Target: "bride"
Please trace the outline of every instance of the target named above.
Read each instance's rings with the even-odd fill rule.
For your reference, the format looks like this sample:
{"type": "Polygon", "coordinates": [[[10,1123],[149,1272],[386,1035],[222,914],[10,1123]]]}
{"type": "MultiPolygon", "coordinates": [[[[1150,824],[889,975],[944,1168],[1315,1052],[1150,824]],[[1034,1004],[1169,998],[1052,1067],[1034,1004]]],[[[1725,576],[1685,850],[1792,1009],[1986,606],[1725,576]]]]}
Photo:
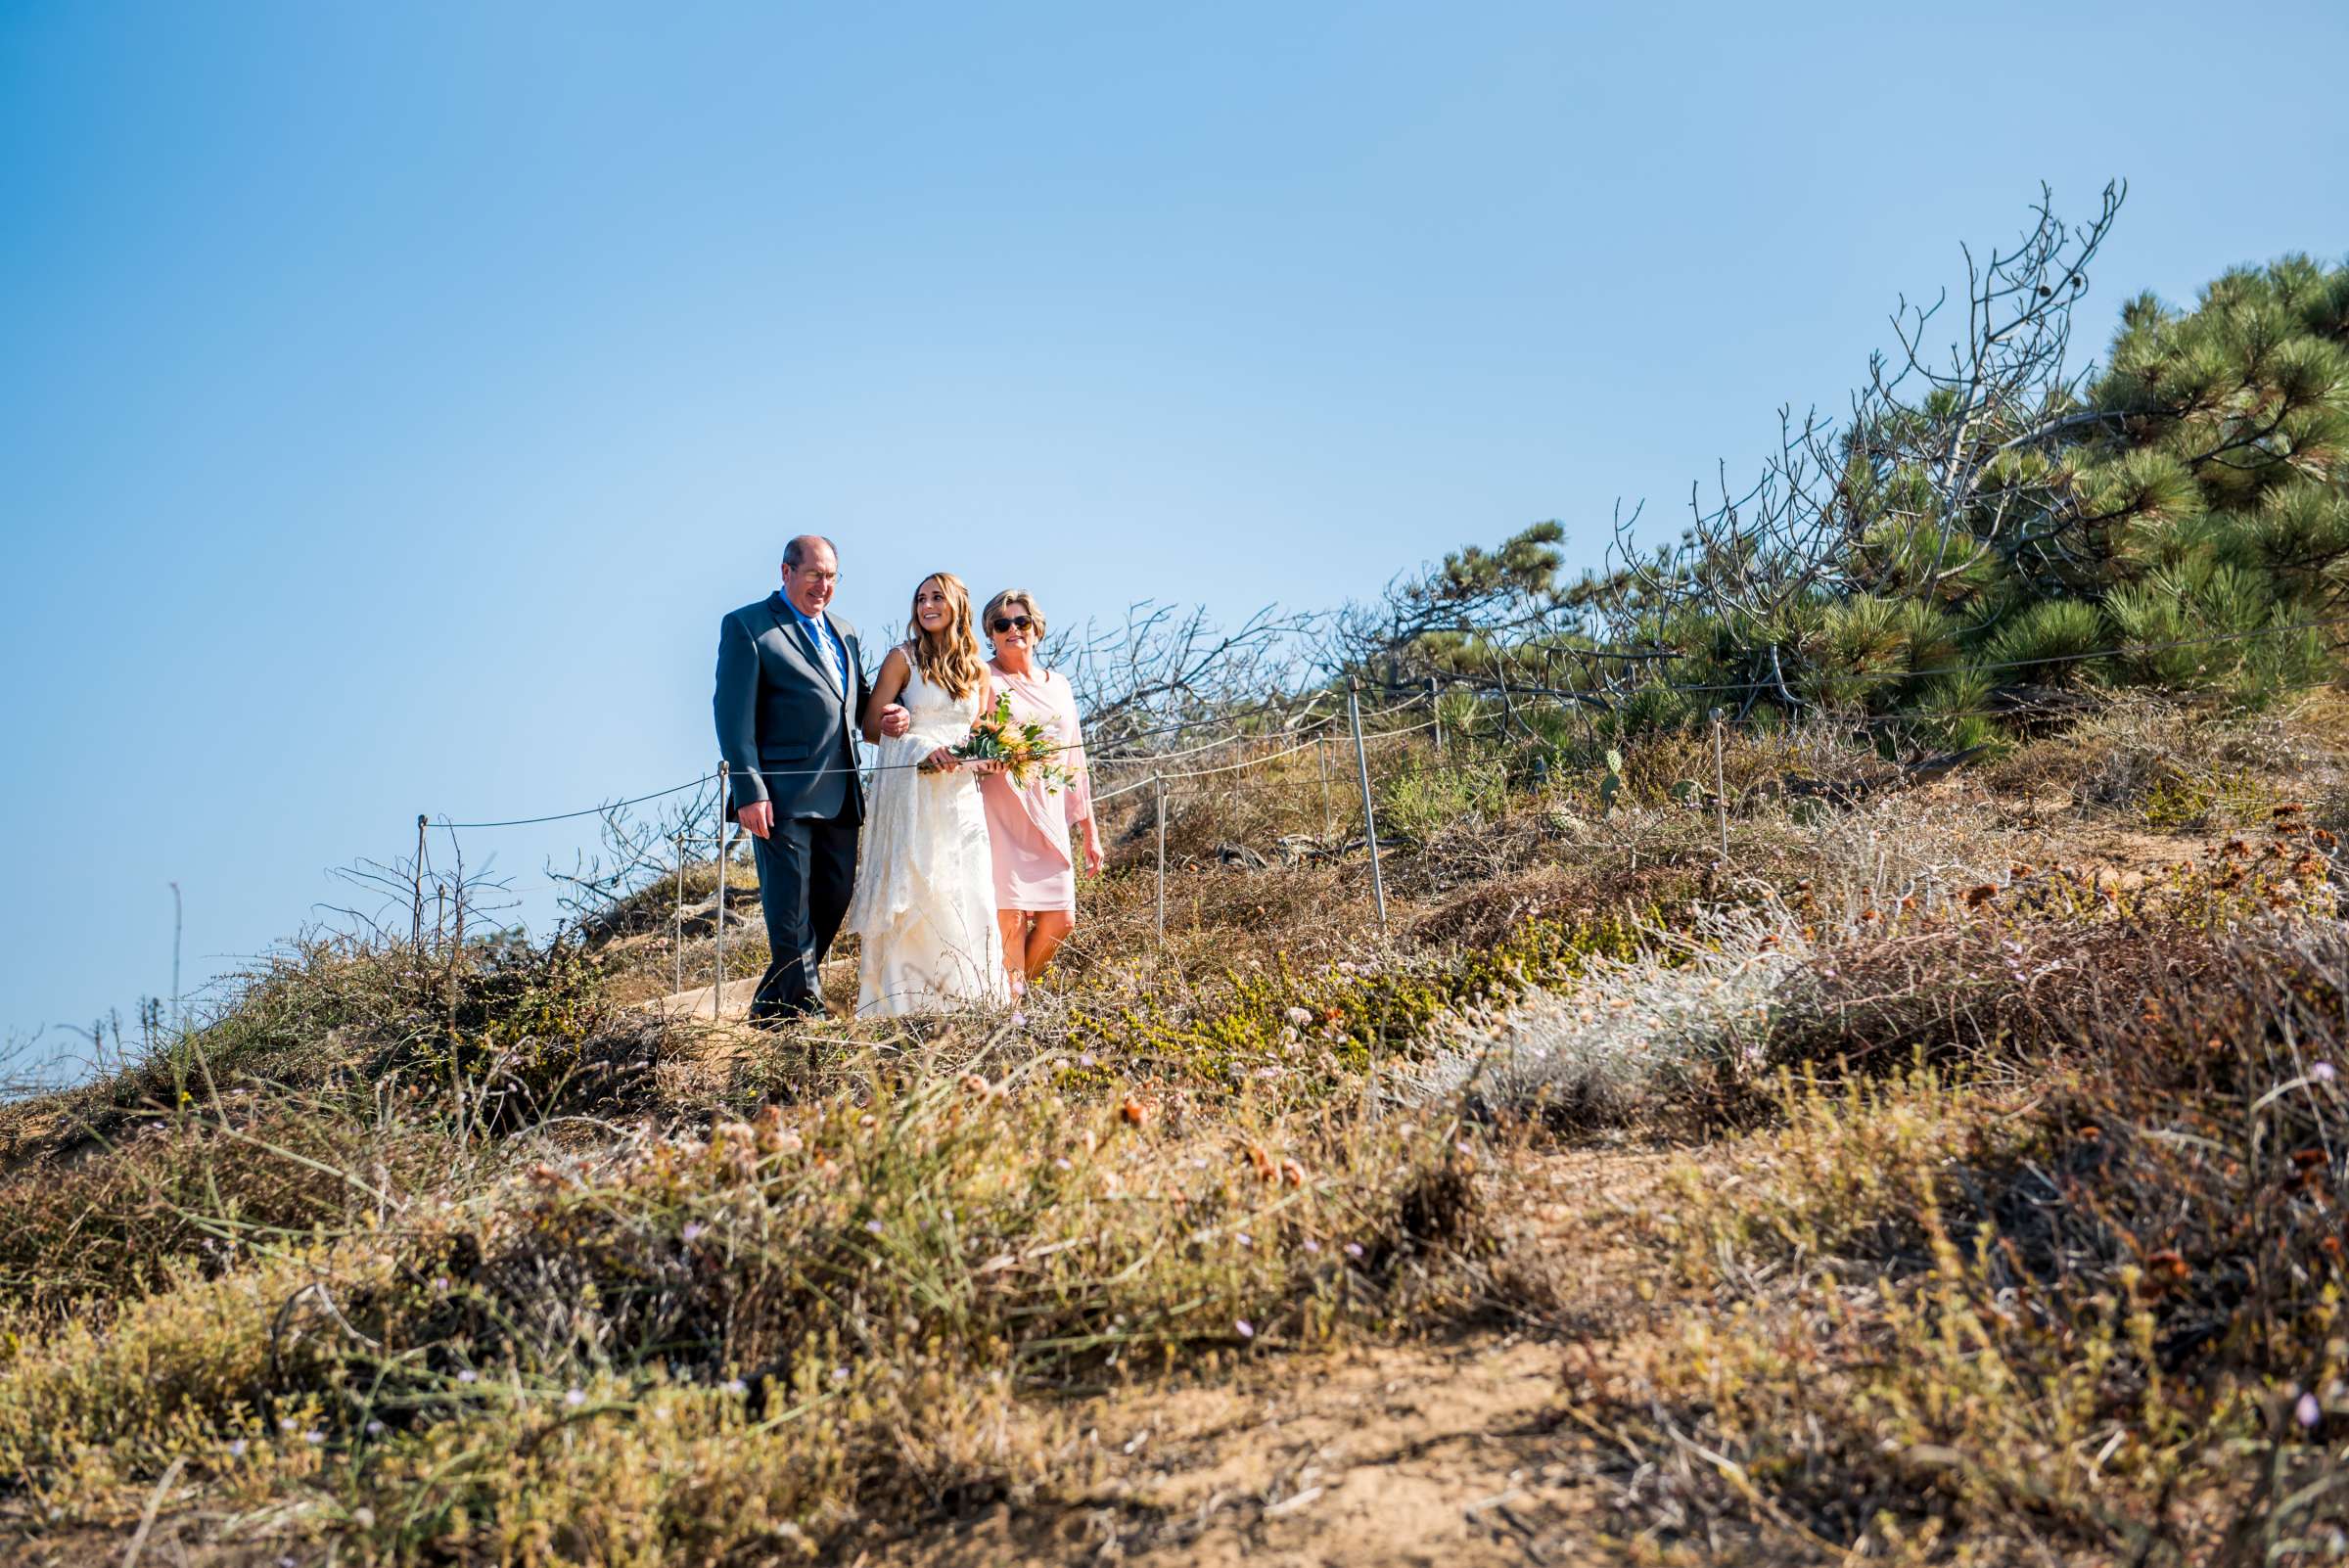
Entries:
{"type": "Polygon", "coordinates": [[[921,1014],[1011,1000],[995,908],[989,825],[973,766],[949,755],[994,699],[990,672],[981,655],[966,585],[950,573],[924,577],[913,595],[911,638],[887,654],[863,714],[863,736],[879,748],[879,767],[866,822],[862,864],[844,921],[860,937],[858,1016],[921,1014]],[[883,738],[879,721],[884,707],[900,702],[912,721],[902,737],[883,738]]]}

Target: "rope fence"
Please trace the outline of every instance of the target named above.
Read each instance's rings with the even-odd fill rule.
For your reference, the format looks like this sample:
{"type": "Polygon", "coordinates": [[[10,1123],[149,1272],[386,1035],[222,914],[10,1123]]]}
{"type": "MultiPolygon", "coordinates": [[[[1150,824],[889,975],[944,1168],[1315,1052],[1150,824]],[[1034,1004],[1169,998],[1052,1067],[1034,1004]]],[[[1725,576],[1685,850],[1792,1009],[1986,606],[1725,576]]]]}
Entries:
{"type": "MultiPolygon", "coordinates": [[[[716,821],[705,834],[681,826],[666,837],[673,853],[671,929],[674,992],[685,992],[686,860],[689,851],[707,845],[714,850],[716,883],[712,908],[712,1016],[722,1011],[728,917],[727,870],[743,833],[725,819],[733,769],[722,760],[715,770],[668,787],[596,807],[516,818],[462,821],[418,815],[416,857],[410,869],[411,942],[421,951],[426,936],[424,884],[428,877],[430,829],[445,831],[456,849],[458,833],[526,828],[610,815],[631,807],[716,786],[716,821]]],[[[1340,715],[1326,713],[1304,726],[1273,736],[1233,730],[1202,743],[1166,752],[1088,757],[1086,768],[1151,766],[1148,776],[1090,797],[1101,804],[1149,788],[1158,793],[1157,927],[1163,942],[1167,869],[1165,848],[1167,784],[1246,772],[1309,751],[1321,752],[1325,828],[1333,821],[1328,799],[1326,745],[1340,715]],[[1166,765],[1221,750],[1302,733],[1311,736],[1274,751],[1208,766],[1168,771],[1166,765]]],[[[832,762],[805,768],[758,770],[762,778],[812,778],[852,772],[867,779],[882,772],[924,769],[926,761],[843,766],[832,762]]],[[[1363,746],[1442,727],[1440,718],[1364,737],[1358,690],[1349,688],[1346,718],[1359,752],[1363,746]]],[[[1382,933],[1387,919],[1382,879],[1378,873],[1374,809],[1366,767],[1360,772],[1365,835],[1370,848],[1382,933]]],[[[1428,691],[1367,715],[1373,722],[1436,703],[1433,682],[1428,691]]],[[[1119,736],[1120,743],[1195,729],[1210,720],[1197,718],[1119,736]]],[[[1224,724],[1296,704],[1263,703],[1225,716],[1224,724]]]]}
{"type": "MultiPolygon", "coordinates": [[[[1118,735],[1118,746],[1218,724],[1228,731],[1202,743],[1166,752],[1115,753],[1088,758],[1087,768],[1148,767],[1148,774],[1089,797],[1096,806],[1149,790],[1156,796],[1156,931],[1164,941],[1167,881],[1167,785],[1247,772],[1313,750],[1317,755],[1325,839],[1334,834],[1335,818],[1328,752],[1341,718],[1333,712],[1278,734],[1241,732],[1228,726],[1258,715],[1300,706],[1295,700],[1274,700],[1210,717],[1198,717],[1118,735]],[[1248,744],[1287,739],[1306,736],[1279,749],[1206,766],[1169,770],[1167,764],[1248,744]]],[[[429,828],[456,833],[523,828],[596,817],[716,786],[716,825],[706,835],[681,826],[668,837],[675,856],[672,925],[675,992],[684,992],[685,872],[687,851],[707,843],[714,849],[713,1017],[718,1013],[726,981],[727,870],[730,855],[742,835],[725,820],[732,765],[722,761],[715,769],[675,785],[597,807],[518,818],[460,822],[418,815],[416,856],[411,872],[411,939],[422,950],[429,828]]],[[[1380,934],[1387,932],[1388,916],[1367,752],[1373,745],[1434,730],[1439,748],[1444,744],[1441,684],[1474,684],[1463,676],[1429,676],[1427,690],[1367,715],[1374,723],[1425,707],[1430,717],[1405,727],[1365,731],[1359,680],[1348,681],[1344,722],[1352,743],[1380,934]]],[[[2123,647],[1936,669],[1854,671],[1851,679],[1921,679],[1944,674],[2068,665],[2349,625],[2349,616],[2123,647]]],[[[925,768],[926,761],[758,770],[762,778],[808,778],[852,772],[867,778],[883,772],[925,768]]],[[[1773,680],[1729,683],[1655,683],[1665,690],[1688,694],[1768,691],[1773,680]]],[[[1958,710],[1917,715],[1930,722],[1975,716],[2028,716],[2028,704],[2018,707],[1958,710]]],[[[1712,715],[1718,776],[1725,729],[1759,720],[1726,715],[1717,707],[1712,715]]],[[[1502,694],[1588,700],[1591,694],[1504,684],[1502,694]]],[[[1568,657],[1615,658],[1615,650],[1560,650],[1568,657]]],[[[1720,802],[1723,855],[1728,853],[1725,799],[1720,802]]],[[[1321,697],[1316,694],[1301,703],[1307,715],[1321,697]]],[[[1621,653],[1625,659],[1657,657],[1645,651],[1621,653]]]]}

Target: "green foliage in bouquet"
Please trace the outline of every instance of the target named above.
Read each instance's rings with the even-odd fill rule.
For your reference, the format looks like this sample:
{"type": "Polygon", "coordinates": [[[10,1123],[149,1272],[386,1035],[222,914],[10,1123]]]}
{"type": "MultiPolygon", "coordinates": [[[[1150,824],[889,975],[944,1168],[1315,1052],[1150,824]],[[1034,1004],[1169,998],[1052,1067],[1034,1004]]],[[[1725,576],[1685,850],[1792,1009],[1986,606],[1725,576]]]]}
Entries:
{"type": "Polygon", "coordinates": [[[1039,777],[1054,788],[1070,782],[1069,772],[1056,763],[1060,744],[1041,723],[1016,720],[1008,695],[1002,695],[990,712],[982,715],[974,723],[968,739],[950,751],[955,758],[968,761],[997,764],[1014,785],[1023,787],[1039,777]]]}

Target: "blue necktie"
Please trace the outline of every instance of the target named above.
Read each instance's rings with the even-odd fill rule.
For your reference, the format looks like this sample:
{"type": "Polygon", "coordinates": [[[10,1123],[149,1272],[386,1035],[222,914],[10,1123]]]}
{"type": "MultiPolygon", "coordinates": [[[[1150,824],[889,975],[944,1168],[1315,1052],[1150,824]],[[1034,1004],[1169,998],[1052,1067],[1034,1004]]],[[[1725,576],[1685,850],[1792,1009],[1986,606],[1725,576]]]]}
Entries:
{"type": "Polygon", "coordinates": [[[816,619],[801,616],[800,621],[821,653],[828,657],[834,668],[841,691],[845,695],[848,689],[845,650],[826,623],[816,619]]]}

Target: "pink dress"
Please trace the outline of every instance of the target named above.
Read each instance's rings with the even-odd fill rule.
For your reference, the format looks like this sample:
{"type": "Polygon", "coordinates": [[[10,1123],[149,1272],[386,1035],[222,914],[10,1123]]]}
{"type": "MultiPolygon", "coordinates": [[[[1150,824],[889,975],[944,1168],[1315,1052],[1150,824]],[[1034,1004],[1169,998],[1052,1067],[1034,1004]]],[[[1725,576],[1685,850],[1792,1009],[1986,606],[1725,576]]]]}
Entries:
{"type": "Polygon", "coordinates": [[[996,691],[1008,696],[1015,721],[1040,723],[1062,746],[1056,765],[1071,781],[1034,779],[1020,788],[998,773],[982,776],[981,788],[990,840],[997,908],[1007,910],[1075,912],[1076,875],[1071,851],[1070,829],[1090,815],[1089,786],[1074,691],[1065,678],[1047,671],[1016,677],[990,665],[996,691]]]}

